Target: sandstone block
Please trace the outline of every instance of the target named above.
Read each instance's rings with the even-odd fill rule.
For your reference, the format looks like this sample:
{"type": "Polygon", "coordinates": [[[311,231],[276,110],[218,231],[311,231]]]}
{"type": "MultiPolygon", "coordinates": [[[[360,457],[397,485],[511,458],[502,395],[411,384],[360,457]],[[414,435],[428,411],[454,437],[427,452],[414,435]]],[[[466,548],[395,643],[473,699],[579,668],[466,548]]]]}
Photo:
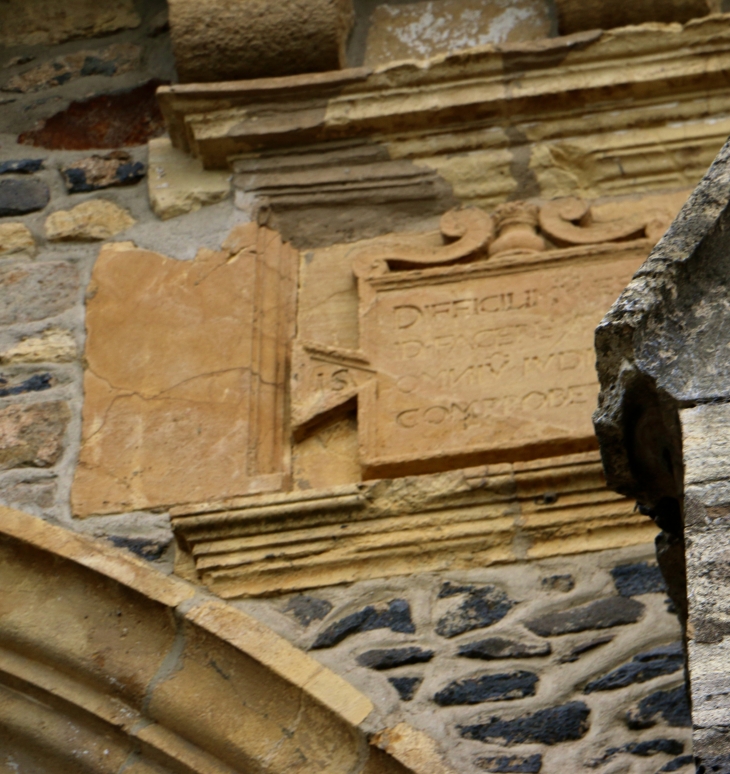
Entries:
{"type": "Polygon", "coordinates": [[[135,222],[128,211],[111,202],[104,200],[90,200],[80,204],[68,211],[58,211],[53,213],[46,219],[45,226],[46,237],[50,241],[63,241],[67,240],[88,241],[102,240],[107,239],[131,227],[135,222]]]}
{"type": "Polygon", "coordinates": [[[11,179],[0,181],[0,216],[17,216],[42,209],[47,205],[50,198],[50,193],[46,184],[39,180],[33,179],[25,180],[11,179]]]}
{"type": "Polygon", "coordinates": [[[15,255],[29,257],[34,257],[36,250],[36,246],[35,241],[29,229],[23,223],[4,223],[0,225],[0,255],[15,255]]]}
{"type": "Polygon", "coordinates": [[[230,175],[228,171],[204,170],[200,161],[173,147],[168,138],[156,138],[149,141],[149,165],[150,169],[148,179],[150,205],[157,216],[164,220],[197,210],[204,206],[218,202],[229,196],[231,189],[230,175]]]}
{"type": "Polygon", "coordinates": [[[110,0],[100,3],[93,0],[71,0],[61,3],[56,0],[11,0],[2,4],[0,11],[0,45],[8,46],[23,45],[50,45],[77,38],[94,37],[124,29],[137,27],[141,21],[135,10],[133,0],[110,0]]]}
{"type": "Polygon", "coordinates": [[[100,75],[109,77],[123,74],[139,66],[142,52],[141,46],[120,42],[99,50],[85,50],[62,56],[33,67],[10,78],[3,87],[4,91],[24,93],[34,92],[61,85],[85,76],[100,75]]]}
{"type": "Polygon", "coordinates": [[[58,315],[72,306],[79,297],[79,281],[76,267],[68,263],[54,262],[0,267],[0,325],[4,325],[34,321],[58,315]]]}
{"type": "Polygon", "coordinates": [[[70,331],[54,328],[47,328],[41,335],[24,339],[14,346],[0,353],[0,364],[54,362],[71,362],[77,358],[78,354],[75,340],[70,331]]]}
{"type": "Polygon", "coordinates": [[[72,496],[74,512],[82,516],[210,500],[279,489],[288,475],[285,432],[284,386],[286,349],[293,330],[293,305],[298,254],[279,239],[275,232],[250,224],[236,230],[226,250],[201,250],[194,261],[179,261],[133,247],[102,249],[94,268],[87,311],[86,371],[82,445],[72,496]]]}
{"type": "Polygon", "coordinates": [[[469,48],[491,44],[502,44],[548,37],[550,33],[550,21],[547,4],[539,0],[514,0],[508,3],[485,3],[481,0],[442,0],[438,6],[438,13],[434,13],[433,3],[428,0],[405,4],[387,2],[375,8],[370,19],[365,52],[365,65],[374,66],[405,59],[424,59],[469,48]]]}
{"type": "Polygon", "coordinates": [[[178,72],[182,82],[196,82],[250,79],[338,69],[345,65],[345,45],[352,22],[352,0],[310,0],[306,3],[290,0],[272,3],[267,0],[249,0],[243,3],[232,3],[227,0],[173,0],[169,3],[171,34],[178,72]],[[208,19],[204,25],[200,19],[208,19]]]}
{"type": "Polygon", "coordinates": [[[22,467],[47,467],[56,463],[60,457],[63,450],[63,438],[70,415],[68,405],[64,402],[53,402],[25,405],[11,405],[0,409],[0,470],[22,467]]]}
{"type": "Polygon", "coordinates": [[[133,161],[131,155],[123,151],[115,151],[104,156],[95,155],[75,162],[61,168],[68,193],[88,192],[115,186],[129,185],[139,182],[145,174],[145,167],[143,163],[133,161]]]}

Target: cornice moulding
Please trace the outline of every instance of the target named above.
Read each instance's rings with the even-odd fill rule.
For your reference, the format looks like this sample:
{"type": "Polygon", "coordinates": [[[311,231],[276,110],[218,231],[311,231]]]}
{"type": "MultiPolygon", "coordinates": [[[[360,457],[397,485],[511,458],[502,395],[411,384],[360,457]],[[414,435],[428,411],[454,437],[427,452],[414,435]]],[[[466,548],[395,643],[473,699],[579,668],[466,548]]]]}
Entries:
{"type": "MultiPolygon", "coordinates": [[[[520,45],[482,48],[421,62],[401,62],[373,71],[363,68],[312,75],[223,83],[162,86],[158,93],[174,145],[200,158],[206,168],[225,168],[235,156],[335,141],[363,139],[401,141],[414,135],[456,131],[463,125],[483,130],[508,126],[521,127],[527,139],[586,134],[574,121],[591,112],[600,114],[599,128],[605,133],[636,125],[636,116],[623,118],[623,110],[644,109],[643,125],[665,124],[661,103],[671,100],[674,115],[690,121],[707,115],[707,106],[697,96],[716,94],[725,107],[726,73],[730,68],[730,15],[718,15],[680,25],[649,24],[605,32],[595,31],[520,45]]],[[[476,139],[473,148],[509,146],[507,136],[476,139]]],[[[419,156],[404,149],[403,156],[419,156]]]]}
{"type": "Polygon", "coordinates": [[[315,492],[302,491],[175,508],[171,512],[173,528],[182,551],[191,556],[199,579],[222,598],[265,595],[381,577],[433,571],[461,569],[634,545],[650,541],[657,530],[652,523],[633,510],[633,503],[606,490],[598,453],[587,453],[523,463],[490,465],[429,475],[369,481],[315,492]]]}

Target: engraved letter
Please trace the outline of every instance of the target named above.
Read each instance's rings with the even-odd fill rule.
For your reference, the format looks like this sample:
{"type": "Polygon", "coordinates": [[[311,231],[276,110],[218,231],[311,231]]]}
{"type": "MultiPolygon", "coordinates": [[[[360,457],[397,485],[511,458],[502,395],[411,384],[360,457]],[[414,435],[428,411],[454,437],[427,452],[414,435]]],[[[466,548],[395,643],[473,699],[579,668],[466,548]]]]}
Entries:
{"type": "Polygon", "coordinates": [[[418,322],[422,316],[422,311],[418,306],[412,305],[395,306],[393,310],[396,317],[396,327],[399,329],[409,328],[418,322]]]}

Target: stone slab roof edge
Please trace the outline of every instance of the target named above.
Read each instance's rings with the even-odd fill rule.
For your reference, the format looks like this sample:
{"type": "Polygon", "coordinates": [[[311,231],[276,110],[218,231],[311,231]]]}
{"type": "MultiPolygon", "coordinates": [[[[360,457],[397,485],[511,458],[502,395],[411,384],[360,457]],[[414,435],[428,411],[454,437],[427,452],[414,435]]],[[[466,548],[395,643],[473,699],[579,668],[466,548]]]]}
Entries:
{"type": "MultiPolygon", "coordinates": [[[[350,758],[361,761],[355,769],[347,769],[348,774],[356,771],[365,774],[448,774],[452,771],[444,764],[435,742],[422,732],[402,723],[392,729],[381,729],[368,746],[364,723],[373,710],[370,700],[343,679],[243,612],[178,578],[165,575],[139,559],[96,539],[75,533],[23,512],[0,506],[0,548],[4,542],[12,555],[25,546],[33,552],[39,551],[54,558],[40,566],[37,571],[44,574],[66,561],[90,571],[93,577],[126,587],[152,602],[165,608],[185,625],[193,625],[212,636],[213,642],[232,647],[284,681],[290,690],[300,691],[321,707],[334,725],[349,730],[345,735],[355,747],[350,758]]],[[[17,633],[5,618],[7,611],[4,607],[0,619],[0,695],[4,684],[5,664],[20,664],[18,674],[25,672],[37,691],[43,687],[56,697],[64,694],[64,685],[74,681],[60,675],[58,671],[69,673],[65,661],[49,664],[47,657],[35,655],[31,642],[38,632],[32,625],[21,636],[29,639],[27,647],[19,650],[11,645],[17,633]]],[[[118,701],[117,697],[96,695],[88,686],[86,678],[77,679],[63,698],[78,711],[95,714],[108,722],[102,707],[118,701]]],[[[158,745],[158,755],[165,746],[187,750],[191,740],[182,735],[182,744],[163,724],[160,732],[167,741],[158,745]]],[[[0,561],[0,584],[8,591],[19,586],[6,562],[0,561]],[[10,572],[9,577],[2,579],[3,572],[10,572]]],[[[184,770],[212,771],[208,754],[203,750],[195,754],[204,768],[187,763],[184,770]]],[[[326,771],[340,771],[334,761],[314,762],[300,771],[326,771]]],[[[131,736],[141,739],[150,722],[142,720],[126,729],[131,736]]],[[[168,751],[170,757],[179,763],[187,754],[168,751]]],[[[30,620],[45,614],[30,609],[30,620]]],[[[141,718],[150,702],[148,697],[142,705],[141,718]]],[[[308,733],[318,735],[322,730],[314,726],[308,733]]],[[[300,732],[303,718],[297,721],[296,732],[300,732]]],[[[35,585],[32,578],[23,578],[24,583],[35,585]]],[[[150,684],[150,692],[156,685],[159,675],[150,684]]],[[[272,761],[271,772],[281,771],[272,761]]],[[[4,722],[0,706],[0,727],[4,722]]],[[[154,747],[158,743],[142,739],[154,747]]],[[[269,698],[276,706],[277,696],[269,698]]],[[[288,695],[281,701],[290,702],[288,695]]]]}

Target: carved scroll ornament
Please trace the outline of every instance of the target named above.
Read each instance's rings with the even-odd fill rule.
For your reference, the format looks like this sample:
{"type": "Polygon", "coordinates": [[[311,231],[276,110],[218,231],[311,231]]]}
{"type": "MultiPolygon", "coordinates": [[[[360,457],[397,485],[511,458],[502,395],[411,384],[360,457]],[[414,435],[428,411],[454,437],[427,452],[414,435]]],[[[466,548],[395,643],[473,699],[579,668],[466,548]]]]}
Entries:
{"type": "Polygon", "coordinates": [[[645,237],[655,242],[659,240],[672,221],[672,215],[660,209],[636,213],[631,212],[631,203],[626,203],[626,216],[608,221],[595,221],[590,205],[583,200],[576,198],[567,198],[549,201],[540,208],[539,223],[543,232],[559,245],[590,245],[645,237]]]}
{"type": "Polygon", "coordinates": [[[393,266],[408,268],[442,265],[485,257],[494,235],[494,224],[492,218],[483,210],[476,208],[451,209],[440,218],[440,230],[445,243],[441,246],[426,248],[406,242],[394,242],[382,248],[368,248],[354,258],[353,265],[356,276],[372,276],[386,272],[393,266]]]}

